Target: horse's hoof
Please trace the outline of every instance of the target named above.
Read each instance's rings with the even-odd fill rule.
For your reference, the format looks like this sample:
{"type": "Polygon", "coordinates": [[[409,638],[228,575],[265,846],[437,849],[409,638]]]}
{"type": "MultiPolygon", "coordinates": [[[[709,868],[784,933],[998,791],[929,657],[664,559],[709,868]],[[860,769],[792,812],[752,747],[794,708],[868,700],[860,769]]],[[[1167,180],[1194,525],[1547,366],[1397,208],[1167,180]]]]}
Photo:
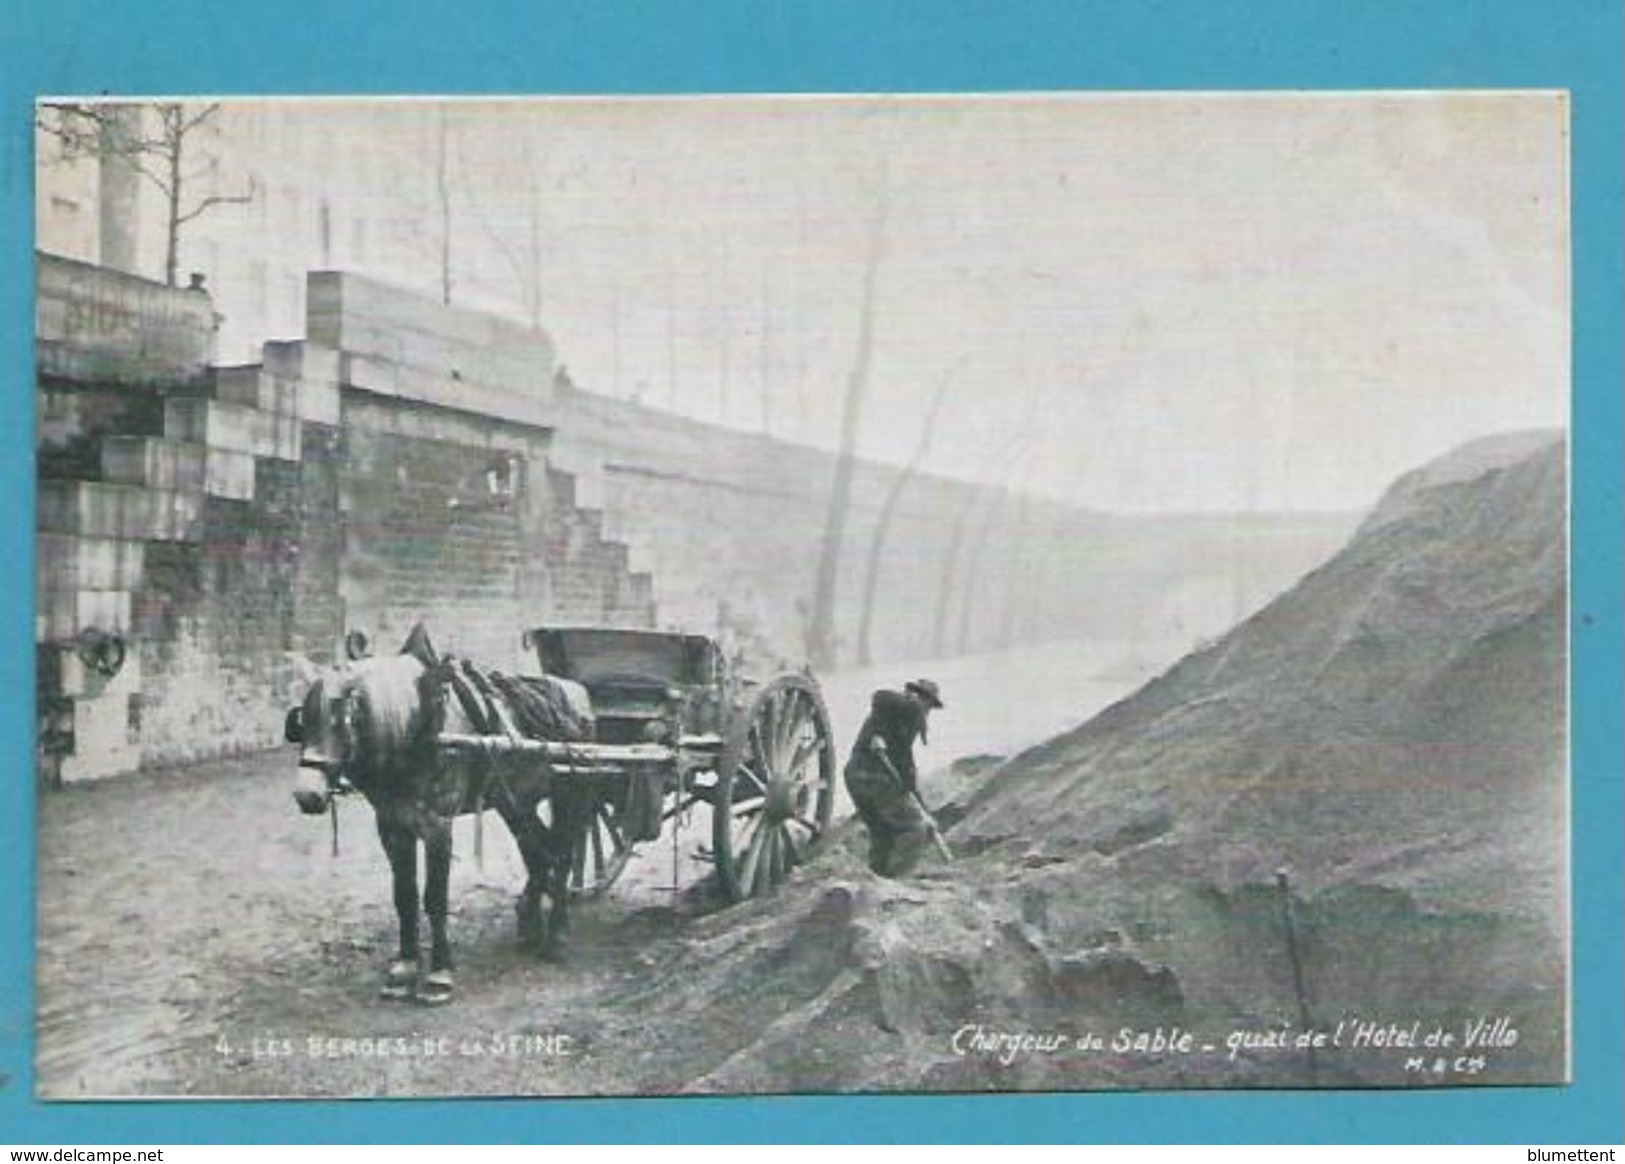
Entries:
{"type": "Polygon", "coordinates": [[[539,945],[539,954],[542,960],[554,963],[561,963],[567,960],[570,945],[565,937],[550,933],[539,945]]]}
{"type": "Polygon", "coordinates": [[[381,996],[387,999],[407,999],[412,997],[417,983],[417,966],[413,963],[402,960],[391,964],[386,973],[385,979],[380,991],[381,996]]]}
{"type": "Polygon", "coordinates": [[[417,988],[417,1000],[424,1005],[441,1005],[450,1001],[454,992],[454,979],[449,971],[433,971],[424,977],[417,988]]]}

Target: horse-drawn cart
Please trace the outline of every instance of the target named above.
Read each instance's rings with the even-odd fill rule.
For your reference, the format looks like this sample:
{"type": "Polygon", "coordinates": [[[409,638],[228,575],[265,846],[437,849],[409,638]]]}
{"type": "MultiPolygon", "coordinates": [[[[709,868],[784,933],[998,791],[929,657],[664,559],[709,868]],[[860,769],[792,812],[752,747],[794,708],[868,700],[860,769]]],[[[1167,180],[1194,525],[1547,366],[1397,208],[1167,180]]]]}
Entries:
{"type": "Polygon", "coordinates": [[[442,753],[504,756],[511,765],[531,755],[550,769],[551,780],[584,781],[593,791],[589,821],[574,841],[570,887],[581,894],[602,893],[618,878],[640,841],[650,841],[701,805],[710,809],[710,839],[697,854],[714,864],[719,889],[733,902],[768,892],[808,857],[828,833],[835,792],[836,754],[828,714],[816,681],[808,674],[788,673],[759,684],[735,673],[714,640],[701,635],[592,627],[533,629],[523,637],[545,675],[581,686],[590,701],[592,732],[583,742],[542,739],[508,730],[493,734],[440,733],[442,753]]]}

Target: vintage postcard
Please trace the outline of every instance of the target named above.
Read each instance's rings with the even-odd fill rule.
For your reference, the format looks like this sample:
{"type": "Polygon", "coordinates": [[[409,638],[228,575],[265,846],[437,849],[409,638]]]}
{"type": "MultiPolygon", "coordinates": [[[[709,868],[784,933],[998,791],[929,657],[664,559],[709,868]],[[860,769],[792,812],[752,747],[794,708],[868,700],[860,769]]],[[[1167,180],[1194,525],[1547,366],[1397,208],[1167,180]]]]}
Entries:
{"type": "Polygon", "coordinates": [[[36,113],[38,872],[36,1094],[41,1098],[496,1096],[1474,1087],[1566,1083],[1570,1059],[1568,692],[1569,104],[1561,92],[1460,92],[486,99],[42,98],[36,113]]]}

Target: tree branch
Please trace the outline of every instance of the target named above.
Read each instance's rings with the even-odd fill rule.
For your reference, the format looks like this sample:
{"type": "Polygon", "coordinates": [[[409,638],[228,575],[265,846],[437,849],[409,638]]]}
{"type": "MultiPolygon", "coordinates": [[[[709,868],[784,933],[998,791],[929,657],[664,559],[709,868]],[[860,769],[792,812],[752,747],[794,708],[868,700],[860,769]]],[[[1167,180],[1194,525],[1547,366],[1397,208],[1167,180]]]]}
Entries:
{"type": "Polygon", "coordinates": [[[139,152],[120,152],[134,170],[154,184],[167,199],[174,196],[173,189],[168,179],[148,167],[144,159],[147,152],[157,155],[157,150],[139,152]]]}
{"type": "Polygon", "coordinates": [[[211,195],[203,199],[187,213],[177,215],[176,226],[183,225],[199,217],[214,207],[221,205],[251,203],[254,199],[257,189],[256,184],[251,181],[247,193],[231,195],[211,195]]]}
{"type": "Polygon", "coordinates": [[[95,106],[77,103],[57,103],[47,102],[39,104],[35,119],[36,127],[62,144],[66,153],[93,152],[99,148],[102,135],[112,122],[95,106]]]}
{"type": "MultiPolygon", "coordinates": [[[[220,107],[218,103],[211,103],[202,110],[195,116],[186,120],[177,120],[176,133],[182,137],[214,116],[218,111],[220,107]]],[[[177,111],[184,110],[182,106],[176,105],[177,111]]]]}

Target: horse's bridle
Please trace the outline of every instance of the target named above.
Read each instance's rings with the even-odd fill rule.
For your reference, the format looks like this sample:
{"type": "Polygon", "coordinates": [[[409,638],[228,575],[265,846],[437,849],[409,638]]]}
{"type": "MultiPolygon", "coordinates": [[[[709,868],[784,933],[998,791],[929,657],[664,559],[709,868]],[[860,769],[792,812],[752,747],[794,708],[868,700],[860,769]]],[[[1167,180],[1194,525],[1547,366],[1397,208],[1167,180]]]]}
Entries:
{"type": "Polygon", "coordinates": [[[357,708],[355,689],[347,683],[336,696],[326,701],[329,710],[330,734],[340,746],[341,754],[337,757],[318,759],[307,756],[303,750],[296,765],[300,768],[319,771],[323,777],[329,797],[349,792],[353,788],[345,774],[354,745],[353,739],[357,708]]]}

